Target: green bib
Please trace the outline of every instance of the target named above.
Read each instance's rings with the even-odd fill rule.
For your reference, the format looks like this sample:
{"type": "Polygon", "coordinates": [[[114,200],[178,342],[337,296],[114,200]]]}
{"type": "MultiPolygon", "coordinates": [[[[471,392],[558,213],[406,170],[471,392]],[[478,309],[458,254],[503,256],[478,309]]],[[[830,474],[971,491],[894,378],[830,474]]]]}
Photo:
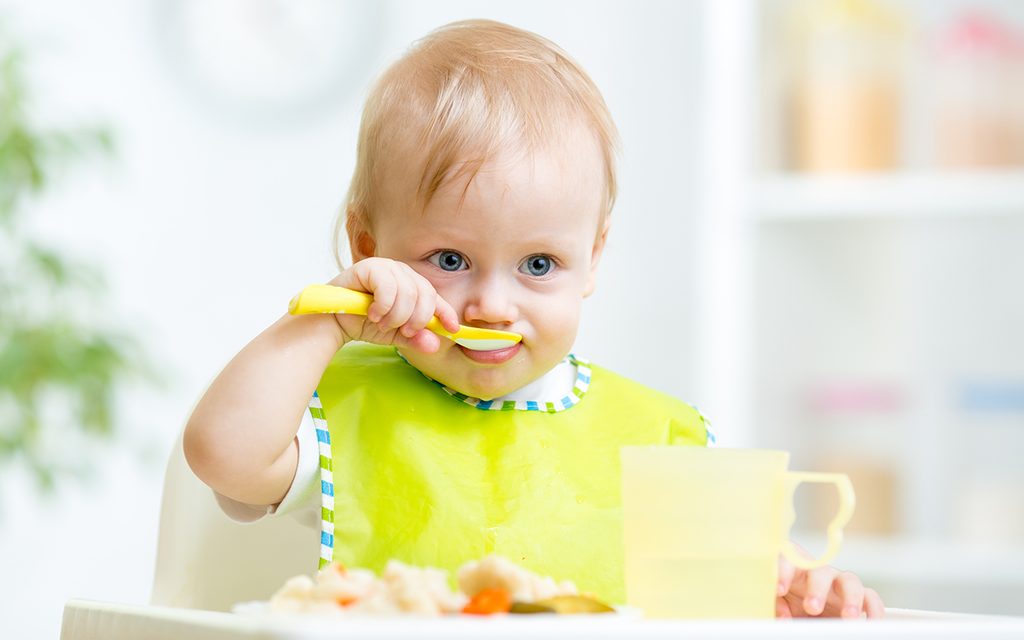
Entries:
{"type": "Polygon", "coordinates": [[[708,434],[703,418],[692,406],[603,369],[573,358],[578,371],[576,392],[561,405],[516,402],[484,403],[455,393],[430,380],[401,358],[393,348],[359,343],[341,348],[325,371],[311,406],[320,441],[323,508],[321,567],[331,560],[380,572],[389,559],[454,571],[464,563],[496,552],[539,574],[569,581],[609,602],[624,602],[619,450],[624,445],[653,444],[707,445],[708,434]]]}

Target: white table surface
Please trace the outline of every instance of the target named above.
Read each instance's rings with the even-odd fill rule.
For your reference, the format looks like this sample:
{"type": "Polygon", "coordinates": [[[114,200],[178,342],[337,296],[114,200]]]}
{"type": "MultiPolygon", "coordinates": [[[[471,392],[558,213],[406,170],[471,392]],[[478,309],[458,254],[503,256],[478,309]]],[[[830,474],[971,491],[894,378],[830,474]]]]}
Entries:
{"type": "Polygon", "coordinates": [[[525,616],[381,619],[249,616],[218,612],[79,600],[70,600],[64,607],[61,640],[221,640],[254,639],[282,640],[429,639],[467,638],[544,640],[550,638],[708,639],[757,638],[926,638],[1007,639],[1024,640],[1024,618],[888,609],[886,619],[869,621],[817,620],[718,621],[646,620],[622,616],[525,616]]]}

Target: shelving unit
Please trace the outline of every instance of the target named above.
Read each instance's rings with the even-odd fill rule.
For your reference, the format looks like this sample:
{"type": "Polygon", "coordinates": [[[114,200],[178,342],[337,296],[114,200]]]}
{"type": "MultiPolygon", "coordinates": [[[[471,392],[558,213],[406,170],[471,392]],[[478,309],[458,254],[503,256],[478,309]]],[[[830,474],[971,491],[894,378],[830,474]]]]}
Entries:
{"type": "Polygon", "coordinates": [[[1008,170],[920,172],[901,172],[854,175],[803,175],[794,173],[765,176],[755,182],[751,199],[754,214],[760,222],[815,220],[838,218],[855,219],[951,216],[983,216],[1024,215],[1024,168],[1008,170]]]}
{"type": "MultiPolygon", "coordinates": [[[[972,587],[999,587],[1024,591],[1021,576],[1024,572],[1024,548],[1014,545],[1000,545],[980,546],[946,540],[901,536],[851,536],[845,540],[838,560],[843,566],[854,568],[859,573],[887,583],[960,584],[972,587]]],[[[822,549],[826,543],[820,535],[804,534],[805,545],[822,549]]]]}
{"type": "MultiPolygon", "coordinates": [[[[703,288],[698,361],[708,363],[705,398],[724,445],[789,449],[793,454],[792,467],[846,470],[861,487],[859,510],[876,508],[883,493],[892,497],[894,513],[850,531],[837,562],[877,587],[891,605],[1024,615],[1024,449],[1024,412],[1008,401],[992,412],[970,406],[963,396],[973,382],[1024,389],[1024,211],[1024,168],[954,170],[929,168],[918,160],[909,168],[870,173],[798,173],[781,166],[781,132],[768,130],[779,115],[778,96],[765,95],[779,69],[764,67],[765,27],[780,23],[763,13],[782,10],[786,2],[707,3],[709,82],[705,89],[707,171],[700,241],[703,288]],[[845,388],[854,405],[812,409],[821,385],[845,388]],[[873,466],[894,471],[889,486],[855,474],[873,466]],[[887,405],[869,400],[874,392],[896,399],[887,405]]],[[[931,11],[934,5],[905,1],[907,11],[931,11]]],[[[813,549],[815,535],[804,531],[796,539],[813,549]]],[[[921,100],[907,104],[909,110],[927,107],[921,100]]],[[[1024,27],[1024,8],[1014,9],[1024,27]]]]}
{"type": "MultiPolygon", "coordinates": [[[[836,565],[856,572],[867,585],[878,590],[888,605],[904,607],[928,606],[945,611],[1002,614],[1017,611],[1024,596],[1024,585],[1020,577],[1024,567],[1024,549],[1011,545],[978,546],[945,540],[913,537],[877,537],[851,536],[844,541],[842,550],[835,561],[836,565]]],[[[809,548],[823,548],[824,540],[809,534],[802,541],[809,548]]]]}

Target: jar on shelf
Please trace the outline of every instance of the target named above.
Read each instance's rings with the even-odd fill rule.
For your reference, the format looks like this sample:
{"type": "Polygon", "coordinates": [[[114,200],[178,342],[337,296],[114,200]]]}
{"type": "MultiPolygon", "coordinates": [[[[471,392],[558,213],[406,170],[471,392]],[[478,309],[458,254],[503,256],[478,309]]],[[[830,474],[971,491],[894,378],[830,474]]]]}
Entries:
{"type": "Polygon", "coordinates": [[[815,0],[795,5],[787,20],[788,80],[785,94],[790,167],[797,170],[816,172],[859,172],[891,169],[900,164],[903,61],[905,52],[905,18],[894,7],[874,0],[815,0]]]}
{"type": "Polygon", "coordinates": [[[956,476],[955,491],[951,497],[953,509],[953,533],[966,542],[985,544],[1021,543],[1024,539],[1024,469],[1021,464],[1021,457],[1024,452],[1024,376],[1019,371],[1014,375],[972,377],[958,383],[958,405],[956,413],[957,467],[949,470],[956,476]]]}
{"type": "MultiPolygon", "coordinates": [[[[806,388],[804,420],[808,429],[805,443],[807,459],[801,462],[804,468],[848,474],[858,499],[852,519],[845,528],[846,533],[881,536],[894,535],[903,530],[901,497],[904,492],[901,465],[902,441],[908,401],[907,393],[899,383],[878,379],[819,379],[806,388]]],[[[795,496],[806,526],[816,531],[827,525],[837,508],[836,496],[832,492],[810,488],[795,496]]]]}
{"type": "Polygon", "coordinates": [[[934,110],[934,149],[936,165],[944,167],[994,167],[1024,164],[1024,38],[1009,23],[995,15],[976,10],[962,15],[940,32],[936,40],[931,80],[934,110]]]}

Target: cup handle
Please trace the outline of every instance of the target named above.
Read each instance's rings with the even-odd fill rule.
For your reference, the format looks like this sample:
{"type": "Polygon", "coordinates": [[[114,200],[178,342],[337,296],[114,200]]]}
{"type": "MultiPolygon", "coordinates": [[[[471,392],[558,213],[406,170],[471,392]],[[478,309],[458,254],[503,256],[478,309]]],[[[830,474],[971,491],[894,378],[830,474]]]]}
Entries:
{"type": "Polygon", "coordinates": [[[782,554],[799,569],[811,569],[823,566],[829,563],[838,552],[843,538],[843,528],[852,517],[855,505],[855,496],[852,484],[848,475],[839,473],[799,472],[786,472],[786,500],[787,512],[785,521],[786,540],[783,545],[782,554]],[[796,516],[793,504],[793,498],[796,487],[803,482],[834,483],[838,491],[839,503],[838,511],[827,527],[828,547],[819,558],[807,558],[788,538],[790,529],[795,521],[796,516]]]}

